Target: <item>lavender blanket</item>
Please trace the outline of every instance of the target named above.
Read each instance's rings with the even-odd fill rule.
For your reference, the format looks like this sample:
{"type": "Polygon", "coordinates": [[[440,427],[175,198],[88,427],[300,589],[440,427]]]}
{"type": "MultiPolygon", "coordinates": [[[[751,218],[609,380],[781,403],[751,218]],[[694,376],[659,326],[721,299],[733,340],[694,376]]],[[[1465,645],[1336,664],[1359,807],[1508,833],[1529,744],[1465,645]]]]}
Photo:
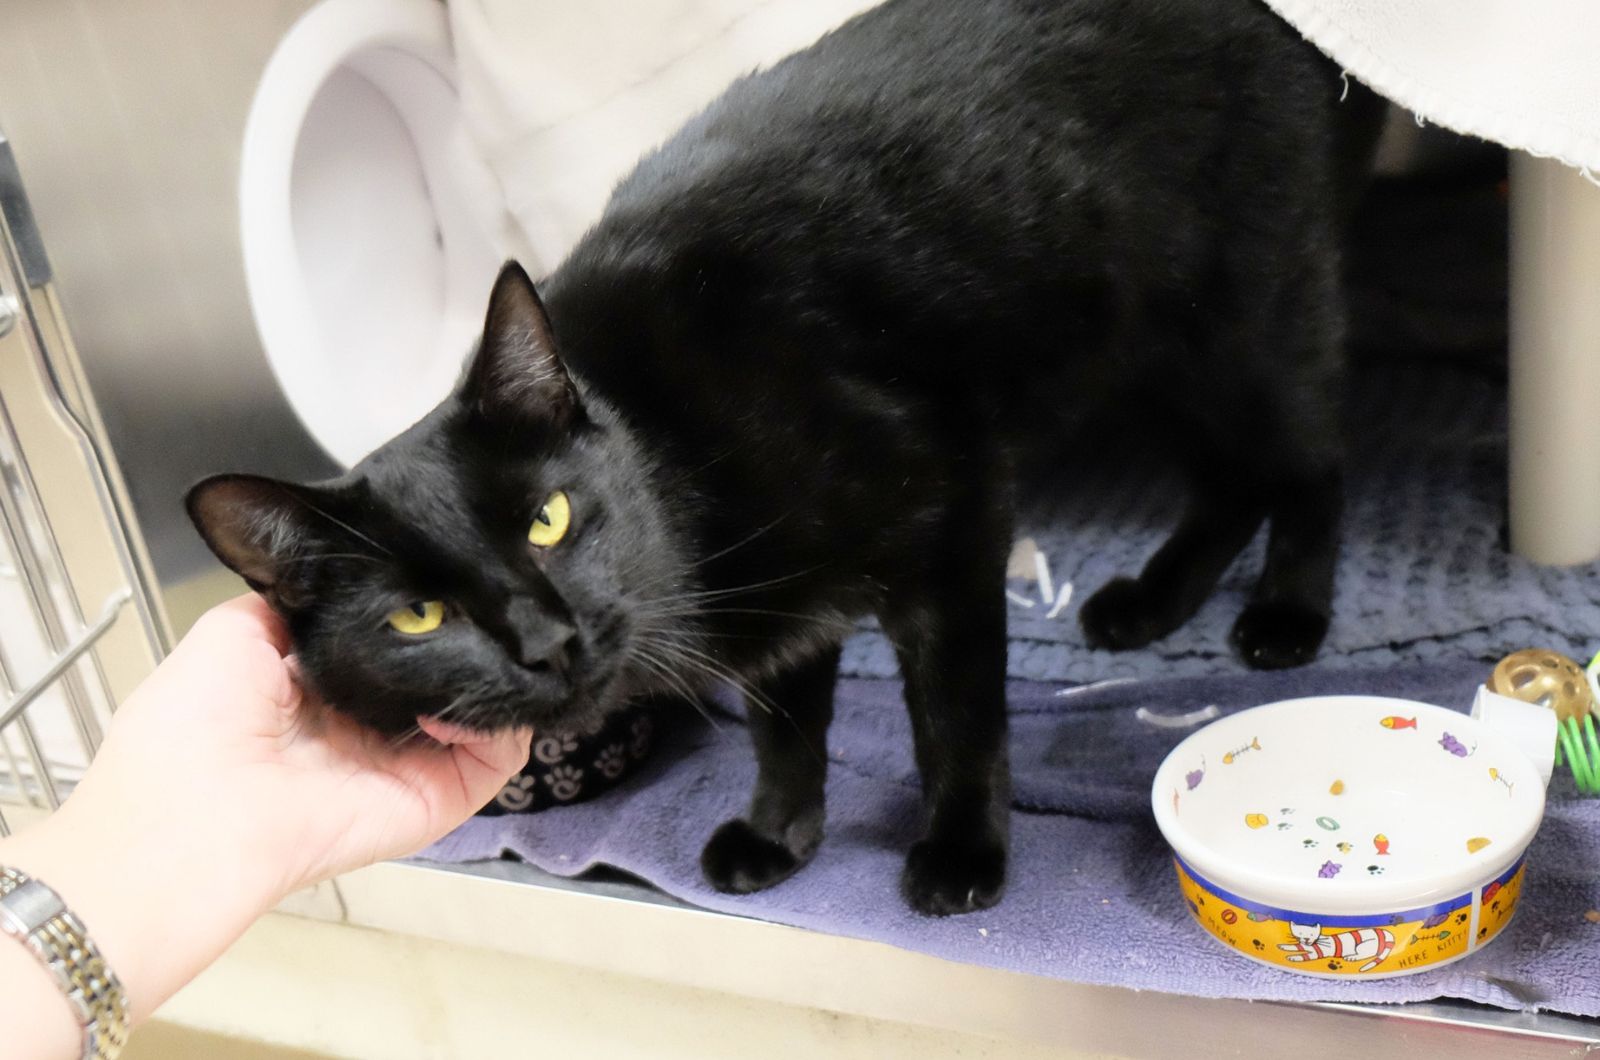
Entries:
{"type": "Polygon", "coordinates": [[[687,722],[672,729],[660,754],[632,781],[592,802],[532,815],[474,819],[424,854],[432,860],[465,861],[515,854],[552,873],[572,876],[600,863],[629,871],[677,897],[708,908],[839,934],[882,941],[945,958],[1094,984],[1233,998],[1399,1002],[1446,997],[1600,1018],[1600,927],[1584,915],[1600,907],[1600,800],[1575,799],[1567,776],[1558,774],[1543,827],[1532,848],[1522,907],[1506,932],[1483,952],[1436,972],[1381,982],[1345,983],[1306,979],[1255,965],[1223,950],[1191,922],[1177,891],[1168,854],[1149,817],[1148,790],[1157,763],[1186,730],[1156,727],[1135,717],[1136,708],[1177,715],[1213,702],[1225,712],[1296,695],[1364,692],[1414,698],[1464,709],[1485,670],[1479,662],[1437,662],[1396,669],[1245,674],[1154,681],[1094,688],[1061,698],[1057,686],[1021,681],[1010,687],[1015,794],[1013,867],[1009,892],[997,909],[938,921],[911,914],[896,892],[901,859],[917,828],[918,802],[908,723],[893,680],[847,680],[840,685],[836,722],[830,734],[829,835],[813,865],[764,894],[733,898],[710,891],[697,869],[698,850],[718,822],[741,811],[756,769],[739,721],[687,722]]]}
{"type": "MultiPolygon", "coordinates": [[[[1336,577],[1334,616],[1321,658],[1365,668],[1471,658],[1491,662],[1519,647],[1546,646],[1586,660],[1600,638],[1600,563],[1568,568],[1539,567],[1499,547],[1505,509],[1506,437],[1503,375],[1449,365],[1384,364],[1364,367],[1353,383],[1350,401],[1350,462],[1344,530],[1336,577]]],[[[1099,436],[1084,441],[1103,450],[1070,454],[1049,481],[1027,494],[1019,527],[1048,555],[1055,585],[1073,584],[1071,604],[1056,612],[1039,602],[1036,584],[1011,583],[1009,674],[1017,679],[1083,683],[1118,677],[1146,678],[1246,672],[1228,647],[1228,629],[1245,604],[1263,562],[1265,533],[1258,536],[1193,619],[1146,650],[1122,653],[1089,650],[1077,620],[1080,604],[1111,577],[1136,574],[1177,522],[1183,489],[1162,464],[1129,450],[1132,439],[1099,436]]],[[[871,624],[846,645],[843,667],[853,677],[893,677],[895,655],[871,624]]]]}

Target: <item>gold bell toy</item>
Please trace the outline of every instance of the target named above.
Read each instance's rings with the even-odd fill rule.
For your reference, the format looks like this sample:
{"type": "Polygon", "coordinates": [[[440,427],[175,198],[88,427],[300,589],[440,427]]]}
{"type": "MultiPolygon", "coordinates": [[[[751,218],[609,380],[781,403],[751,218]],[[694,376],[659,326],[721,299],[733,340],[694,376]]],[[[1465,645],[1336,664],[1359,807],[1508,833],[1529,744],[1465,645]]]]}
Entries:
{"type": "Polygon", "coordinates": [[[1595,718],[1600,712],[1600,653],[1590,664],[1587,671],[1571,659],[1557,652],[1541,649],[1528,649],[1509,654],[1497,664],[1487,684],[1489,690],[1508,697],[1548,707],[1558,715],[1556,765],[1565,765],[1571,770],[1578,792],[1588,796],[1600,795],[1600,740],[1597,736],[1595,718]]]}
{"type": "Polygon", "coordinates": [[[1564,724],[1570,718],[1581,722],[1585,715],[1595,711],[1596,706],[1587,675],[1579,664],[1558,652],[1542,649],[1526,649],[1509,654],[1496,665],[1488,683],[1490,690],[1509,697],[1550,707],[1564,724]]]}

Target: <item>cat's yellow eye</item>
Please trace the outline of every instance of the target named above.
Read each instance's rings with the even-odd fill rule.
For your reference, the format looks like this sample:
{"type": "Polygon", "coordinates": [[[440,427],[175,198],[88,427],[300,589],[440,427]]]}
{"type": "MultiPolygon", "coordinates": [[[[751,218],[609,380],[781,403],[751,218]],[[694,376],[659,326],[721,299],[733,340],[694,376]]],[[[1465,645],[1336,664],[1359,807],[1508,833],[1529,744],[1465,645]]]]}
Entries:
{"type": "Polygon", "coordinates": [[[568,531],[571,521],[571,506],[567,495],[560,490],[550,495],[538,513],[528,532],[528,541],[539,548],[551,547],[561,541],[568,531]]]}
{"type": "Polygon", "coordinates": [[[398,632],[409,635],[419,635],[432,632],[440,627],[444,619],[445,611],[443,603],[439,601],[419,601],[394,611],[387,616],[388,624],[398,632]]]}

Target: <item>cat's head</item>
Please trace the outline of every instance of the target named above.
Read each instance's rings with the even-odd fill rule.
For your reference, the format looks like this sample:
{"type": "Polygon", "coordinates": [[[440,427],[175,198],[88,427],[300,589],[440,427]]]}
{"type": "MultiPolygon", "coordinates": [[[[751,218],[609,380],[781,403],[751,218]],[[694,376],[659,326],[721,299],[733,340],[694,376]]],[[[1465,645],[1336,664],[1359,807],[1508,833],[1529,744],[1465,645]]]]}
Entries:
{"type": "Polygon", "coordinates": [[[686,569],[666,509],[657,497],[650,460],[607,406],[575,382],[560,359],[543,305],[525,273],[513,263],[503,270],[492,294],[481,344],[457,390],[433,412],[336,479],[302,486],[244,474],[215,476],[196,485],[186,498],[189,514],[214,553],[286,617],[304,675],[334,705],[385,733],[405,732],[419,715],[437,716],[482,731],[523,724],[546,729],[580,725],[624,702],[644,684],[649,654],[639,642],[684,589],[686,569]]]}
{"type": "Polygon", "coordinates": [[[1320,925],[1310,925],[1291,923],[1289,926],[1291,934],[1300,944],[1309,946],[1315,943],[1322,935],[1322,929],[1320,925]]]}

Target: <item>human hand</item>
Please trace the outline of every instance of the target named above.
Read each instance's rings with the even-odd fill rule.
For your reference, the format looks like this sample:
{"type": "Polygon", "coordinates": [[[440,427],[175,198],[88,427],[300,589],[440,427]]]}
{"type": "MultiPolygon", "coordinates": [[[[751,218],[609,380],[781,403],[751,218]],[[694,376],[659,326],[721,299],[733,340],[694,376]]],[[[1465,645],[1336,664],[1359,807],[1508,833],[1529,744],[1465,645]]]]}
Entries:
{"type": "Polygon", "coordinates": [[[295,680],[286,627],[259,596],[248,594],[207,612],[165,663],[118,710],[96,768],[80,787],[83,800],[119,803],[129,799],[150,800],[159,783],[159,803],[173,819],[191,819],[203,803],[219,832],[236,831],[249,838],[250,853],[280,895],[364,864],[411,853],[445,834],[487,802],[527,760],[531,735],[527,730],[481,737],[426,718],[419,722],[431,738],[399,744],[366,729],[308,695],[295,680]]]}
{"type": "Polygon", "coordinates": [[[396,745],[314,700],[295,681],[286,628],[261,598],[250,594],[221,605],[204,615],[164,663],[118,709],[97,758],[72,796],[53,819],[0,845],[0,863],[16,864],[59,889],[94,933],[144,1012],[223,950],[253,919],[291,891],[373,861],[407,854],[440,837],[486,803],[526,761],[532,734],[525,730],[483,737],[424,719],[420,726],[433,738],[396,745]]]}

